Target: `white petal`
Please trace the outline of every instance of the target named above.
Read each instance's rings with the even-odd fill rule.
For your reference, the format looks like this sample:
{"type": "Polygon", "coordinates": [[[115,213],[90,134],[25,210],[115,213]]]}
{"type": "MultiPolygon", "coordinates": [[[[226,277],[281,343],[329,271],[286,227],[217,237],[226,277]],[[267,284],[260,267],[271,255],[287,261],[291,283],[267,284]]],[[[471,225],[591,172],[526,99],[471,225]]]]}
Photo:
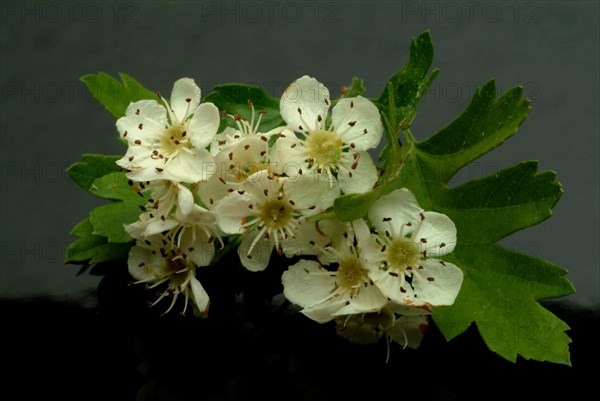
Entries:
{"type": "Polygon", "coordinates": [[[425,244],[427,251],[427,255],[435,257],[444,255],[453,251],[456,244],[457,233],[455,225],[451,219],[447,215],[429,211],[424,213],[425,218],[419,230],[415,233],[418,237],[413,240],[423,242],[421,239],[428,241],[425,244]]]}
{"type": "Polygon", "coordinates": [[[319,232],[316,228],[316,223],[304,222],[300,222],[294,233],[294,238],[291,237],[281,242],[281,247],[287,258],[299,255],[315,255],[329,242],[328,238],[319,232]]]}
{"type": "Polygon", "coordinates": [[[189,189],[183,185],[177,183],[176,187],[178,192],[177,198],[178,208],[183,214],[185,216],[190,214],[192,210],[195,203],[193,195],[189,189]]]}
{"type": "Polygon", "coordinates": [[[370,243],[374,241],[375,237],[370,231],[369,227],[363,219],[357,219],[351,222],[352,226],[356,240],[357,240],[357,245],[358,249],[362,252],[363,248],[370,246],[370,243]]]}
{"type": "Polygon", "coordinates": [[[194,148],[190,149],[182,150],[165,165],[164,170],[164,178],[180,182],[194,183],[207,180],[214,171],[214,160],[208,151],[205,149],[194,148]]]}
{"type": "Polygon", "coordinates": [[[143,145],[148,146],[152,143],[159,142],[162,134],[164,133],[166,125],[166,109],[155,101],[151,100],[147,100],[129,104],[127,114],[117,120],[116,125],[117,129],[121,135],[131,146],[137,141],[141,141],[143,145]]]}
{"type": "Polygon", "coordinates": [[[378,178],[378,171],[369,153],[365,151],[359,152],[360,156],[356,161],[351,161],[346,167],[347,171],[340,170],[338,174],[338,181],[342,191],[347,194],[350,193],[364,193],[372,190],[378,178]],[[354,162],[356,162],[355,169],[352,168],[354,162]]]}
{"type": "Polygon", "coordinates": [[[146,228],[146,222],[150,219],[147,213],[142,213],[137,221],[130,224],[125,224],[124,229],[131,237],[137,240],[142,239],[143,233],[146,228]]]}
{"type": "Polygon", "coordinates": [[[187,126],[188,132],[192,145],[197,148],[206,148],[211,143],[217,132],[220,122],[219,112],[216,106],[211,103],[202,103],[194,112],[194,114],[187,126]]]}
{"type": "Polygon", "coordinates": [[[268,265],[273,248],[273,242],[262,238],[257,241],[252,248],[252,244],[260,232],[253,231],[246,234],[238,247],[238,255],[243,266],[250,271],[256,272],[264,270],[268,265]]]}
{"type": "Polygon", "coordinates": [[[164,221],[159,218],[155,218],[147,223],[144,233],[145,236],[152,236],[171,229],[179,225],[180,224],[178,220],[170,218],[166,218],[164,221]]]}
{"type": "Polygon", "coordinates": [[[382,309],[387,304],[387,297],[381,292],[377,286],[373,285],[369,285],[360,289],[355,297],[350,300],[350,305],[355,312],[352,313],[367,313],[376,312],[382,309]]]}
{"type": "Polygon", "coordinates": [[[419,347],[423,338],[425,330],[428,324],[428,320],[426,316],[402,316],[396,320],[394,326],[390,329],[389,333],[393,341],[397,341],[400,345],[415,349],[419,347]]]}
{"type": "Polygon", "coordinates": [[[141,100],[136,102],[130,103],[126,110],[125,116],[129,116],[142,115],[146,117],[162,124],[162,125],[166,124],[167,120],[167,111],[163,105],[156,100],[141,100]]]}
{"type": "Polygon", "coordinates": [[[139,147],[130,147],[124,157],[117,161],[117,165],[129,170],[127,174],[127,177],[134,181],[140,182],[161,180],[165,178],[163,173],[164,171],[164,159],[153,159],[150,148],[143,147],[139,147]]]}
{"type": "Polygon", "coordinates": [[[319,260],[326,265],[339,262],[339,255],[336,253],[343,249],[347,248],[349,244],[351,245],[354,239],[352,237],[352,228],[349,223],[340,220],[334,217],[318,221],[318,228],[325,234],[327,239],[331,242],[330,248],[337,250],[337,252],[322,252],[319,255],[319,260]]]}
{"type": "Polygon", "coordinates": [[[237,192],[232,192],[217,203],[214,210],[217,216],[219,226],[223,232],[230,234],[236,234],[245,232],[242,226],[245,222],[247,217],[252,216],[257,208],[256,204],[253,198],[246,193],[240,194],[237,192]],[[252,205],[252,209],[248,207],[252,205]]]}
{"type": "Polygon", "coordinates": [[[259,171],[259,164],[264,162],[267,157],[268,147],[268,141],[261,140],[260,136],[249,136],[239,141],[227,152],[223,152],[220,154],[220,158],[224,163],[229,161],[229,154],[234,153],[231,157],[236,164],[236,168],[246,171],[259,171]]]}
{"type": "Polygon", "coordinates": [[[291,178],[284,184],[284,191],[288,199],[292,200],[295,204],[296,209],[302,211],[304,216],[314,215],[323,211],[332,206],[334,201],[340,194],[339,186],[336,184],[331,185],[330,183],[320,179],[315,180],[313,176],[302,175],[291,178]]]}
{"type": "Polygon", "coordinates": [[[415,301],[414,293],[409,283],[405,282],[401,287],[401,278],[398,276],[393,276],[389,274],[389,272],[378,269],[373,269],[369,271],[369,276],[384,295],[385,295],[391,300],[402,305],[412,305],[420,301],[415,301]]]}
{"type": "Polygon", "coordinates": [[[171,107],[175,115],[179,122],[184,122],[184,119],[196,109],[200,103],[201,93],[200,88],[196,85],[194,80],[189,78],[181,78],[175,82],[171,94],[171,107]]]}
{"type": "Polygon", "coordinates": [[[409,223],[414,224],[420,220],[419,214],[423,212],[411,191],[405,188],[401,188],[379,198],[371,207],[368,214],[370,220],[374,227],[381,233],[392,229],[392,237],[397,237],[400,231],[400,227],[404,224],[409,223]],[[391,218],[390,222],[385,222],[384,219],[391,218]]]}
{"type": "Polygon", "coordinates": [[[185,230],[181,238],[180,247],[188,256],[191,261],[197,266],[208,266],[211,262],[215,253],[214,242],[209,240],[209,239],[204,231],[198,227],[192,227],[192,228],[185,230]]]}
{"type": "Polygon", "coordinates": [[[221,173],[218,172],[213,175],[205,182],[199,182],[197,188],[201,201],[209,208],[214,208],[217,203],[231,193],[233,189],[239,189],[239,183],[235,182],[225,182],[221,181],[221,173]]]}
{"type": "Polygon", "coordinates": [[[128,270],[132,277],[137,280],[148,280],[148,282],[153,282],[157,281],[165,274],[166,266],[166,261],[157,251],[154,255],[151,249],[138,245],[134,245],[129,253],[128,264],[128,270]]]}
{"type": "Polygon", "coordinates": [[[246,177],[260,171],[264,170],[268,172],[269,168],[268,159],[268,142],[262,140],[261,137],[253,136],[248,136],[233,145],[225,148],[215,156],[215,162],[216,170],[215,174],[217,179],[221,179],[228,183],[240,183],[246,180],[246,177]]]}
{"type": "Polygon", "coordinates": [[[383,131],[383,127],[378,109],[372,102],[361,96],[341,99],[332,110],[332,122],[334,130],[346,144],[354,143],[356,151],[360,151],[375,148],[379,143],[382,137],[383,131]]]}
{"type": "Polygon", "coordinates": [[[272,157],[272,161],[274,165],[274,169],[277,174],[284,174],[293,177],[298,175],[300,171],[304,172],[308,171],[308,164],[306,161],[308,157],[303,141],[296,137],[294,133],[288,130],[289,131],[285,131],[285,137],[277,139],[271,150],[272,157]]]}
{"type": "Polygon", "coordinates": [[[340,309],[344,307],[345,303],[342,299],[336,299],[334,298],[314,307],[301,310],[301,313],[318,323],[326,323],[334,319],[338,313],[340,309]]]}
{"type": "Polygon", "coordinates": [[[198,310],[194,312],[199,312],[200,315],[204,315],[208,312],[210,300],[207,293],[201,284],[196,278],[192,276],[190,280],[192,296],[193,296],[193,301],[198,310]]]}
{"type": "Polygon", "coordinates": [[[282,275],[282,281],[284,288],[284,296],[291,302],[304,308],[309,308],[320,304],[329,297],[334,290],[336,279],[332,276],[327,274],[317,261],[301,260],[299,262],[289,267],[282,275]]]}
{"type": "Polygon", "coordinates": [[[242,183],[241,188],[259,204],[268,200],[276,199],[280,190],[282,185],[286,182],[285,178],[274,177],[266,170],[261,170],[247,177],[245,181],[242,183]]]}
{"type": "Polygon", "coordinates": [[[414,292],[417,296],[414,301],[414,305],[421,304],[435,306],[444,306],[453,304],[460,290],[463,279],[463,271],[452,263],[446,262],[440,263],[440,261],[435,259],[427,259],[421,262],[423,269],[418,270],[419,275],[414,275],[412,285],[414,288],[414,292]]]}
{"type": "Polygon", "coordinates": [[[127,150],[126,154],[121,159],[117,160],[116,164],[128,170],[135,170],[147,167],[162,167],[164,161],[160,159],[156,159],[152,158],[152,149],[144,146],[132,145],[127,150]]]}
{"type": "Polygon", "coordinates": [[[289,128],[295,131],[312,131],[319,128],[318,118],[320,115],[323,126],[326,118],[329,107],[329,92],[325,86],[312,77],[304,76],[294,82],[286,89],[281,98],[280,105],[280,109],[281,115],[286,122],[289,128]]]}
{"type": "Polygon", "coordinates": [[[220,152],[225,149],[235,144],[238,141],[231,140],[232,137],[236,136],[241,139],[243,135],[239,130],[234,129],[231,127],[227,127],[221,132],[216,134],[213,138],[210,148],[211,155],[216,156],[220,152]]]}

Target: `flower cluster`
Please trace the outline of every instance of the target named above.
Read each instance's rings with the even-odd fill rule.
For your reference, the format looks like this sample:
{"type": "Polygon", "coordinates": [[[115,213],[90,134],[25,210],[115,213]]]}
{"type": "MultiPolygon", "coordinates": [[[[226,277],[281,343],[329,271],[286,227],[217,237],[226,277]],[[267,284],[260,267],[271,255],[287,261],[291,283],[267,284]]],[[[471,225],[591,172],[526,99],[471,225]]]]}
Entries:
{"type": "Polygon", "coordinates": [[[129,146],[126,155],[117,162],[150,198],[138,220],[124,228],[136,240],[128,259],[129,271],[136,281],[159,291],[153,305],[170,298],[166,314],[182,302],[184,315],[191,306],[195,315],[202,316],[208,312],[210,297],[196,277],[196,270],[210,264],[215,254],[227,243],[235,243],[242,266],[254,272],[266,269],[274,251],[281,257],[303,257],[281,274],[285,298],[300,307],[303,314],[320,323],[336,320],[338,333],[354,342],[370,343],[384,336],[403,345],[416,348],[420,343],[432,306],[452,305],[462,284],[462,270],[439,258],[452,251],[456,241],[456,228],[446,215],[421,209],[409,189],[399,189],[378,199],[364,218],[344,223],[326,212],[340,194],[361,193],[372,191],[378,178],[378,170],[368,150],[378,146],[384,131],[378,108],[369,100],[360,96],[340,99],[333,106],[328,89],[312,77],[303,76],[288,87],[281,97],[280,112],[286,125],[264,132],[260,132],[262,112],[248,102],[252,117],[248,119],[235,115],[225,115],[232,124],[220,132],[221,115],[215,104],[201,102],[201,91],[192,79],[182,78],[174,84],[170,100],[143,100],[130,104],[125,115],[117,121],[117,129],[129,146]]]}

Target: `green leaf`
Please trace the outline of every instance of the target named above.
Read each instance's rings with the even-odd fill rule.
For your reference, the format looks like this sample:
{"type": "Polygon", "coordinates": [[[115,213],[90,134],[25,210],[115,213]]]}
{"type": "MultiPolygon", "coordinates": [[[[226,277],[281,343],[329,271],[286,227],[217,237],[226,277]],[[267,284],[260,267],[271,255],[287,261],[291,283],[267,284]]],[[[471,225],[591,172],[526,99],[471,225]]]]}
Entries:
{"type": "Polygon", "coordinates": [[[432,166],[437,171],[426,170],[424,174],[436,173],[440,182],[446,181],[450,178],[461,168],[485,153],[500,145],[516,132],[518,128],[525,119],[531,107],[529,99],[521,99],[523,87],[514,87],[506,91],[497,101],[495,80],[491,80],[481,88],[477,88],[471,101],[466,110],[454,121],[435,135],[419,144],[419,149],[429,157],[426,167],[432,166]]]}
{"type": "Polygon", "coordinates": [[[141,212],[139,205],[123,202],[116,202],[97,207],[90,212],[90,220],[94,228],[93,234],[105,237],[111,242],[120,243],[129,242],[133,239],[124,230],[123,225],[135,222],[138,218],[141,212]]]}
{"type": "Polygon", "coordinates": [[[79,185],[93,195],[118,202],[101,206],[91,211],[90,217],[74,227],[70,234],[78,237],[85,238],[92,235],[105,237],[109,243],[122,243],[128,242],[133,239],[125,232],[123,225],[136,221],[142,211],[141,207],[147,203],[148,197],[141,192],[139,187],[130,185],[125,172],[118,171],[119,167],[115,163],[119,156],[83,155],[84,161],[76,163],[68,169],[69,174],[75,181],[79,185]]]}
{"type": "Polygon", "coordinates": [[[66,253],[65,263],[78,263],[91,264],[112,261],[127,258],[129,251],[131,247],[131,243],[108,243],[107,238],[95,235],[90,235],[78,239],[69,246],[66,253]]]}
{"type": "Polygon", "coordinates": [[[123,225],[136,221],[142,211],[140,207],[147,203],[148,197],[142,194],[139,187],[130,185],[125,172],[114,171],[98,177],[96,175],[115,169],[114,157],[102,157],[98,155],[84,155],[85,162],[77,163],[70,167],[69,172],[79,185],[85,188],[92,194],[99,197],[112,200],[117,202],[111,204],[103,205],[92,210],[89,218],[76,225],[71,232],[72,235],[83,238],[90,236],[101,236],[106,238],[108,242],[121,243],[128,242],[133,239],[125,232],[123,225]]]}
{"type": "MultiPolygon", "coordinates": [[[[552,209],[562,194],[562,189],[554,172],[537,172],[537,161],[528,161],[506,168],[491,176],[472,181],[452,189],[439,189],[433,206],[437,210],[450,216],[455,223],[460,233],[459,240],[463,243],[493,243],[517,231],[536,224],[550,217],[552,209]]],[[[434,193],[434,187],[430,185],[430,194],[434,193]]]]}
{"type": "Polygon", "coordinates": [[[125,172],[113,172],[96,179],[91,186],[89,192],[94,195],[103,198],[118,201],[126,201],[135,205],[144,205],[147,201],[147,197],[143,195],[138,186],[130,185],[125,172]]]}
{"type": "Polygon", "coordinates": [[[76,162],[67,169],[69,176],[81,187],[87,191],[89,191],[95,180],[110,173],[119,171],[119,167],[114,163],[122,157],[118,156],[108,156],[96,154],[83,154],[83,162],[76,162]]]}
{"type": "Polygon", "coordinates": [[[125,111],[131,102],[147,99],[156,100],[157,94],[147,89],[131,77],[123,73],[118,74],[123,82],[120,82],[104,72],[100,72],[97,74],[90,74],[83,77],[81,79],[95,99],[105,107],[115,118],[119,118],[125,115],[125,111]]]}
{"type": "Polygon", "coordinates": [[[440,71],[435,69],[429,77],[427,75],[432,63],[434,52],[430,32],[426,31],[412,40],[409,59],[407,65],[398,71],[390,78],[388,82],[393,84],[394,91],[390,92],[390,86],[386,85],[379,98],[375,101],[383,112],[389,116],[393,112],[398,125],[395,124],[392,126],[394,134],[398,128],[403,129],[409,128],[417,112],[417,108],[422,96],[427,90],[440,71]],[[394,107],[390,107],[392,99],[394,103],[394,107]],[[393,96],[389,95],[393,92],[393,96]]]}
{"type": "Polygon", "coordinates": [[[417,142],[407,132],[407,143],[403,146],[405,157],[402,162],[402,173],[391,183],[392,187],[407,187],[413,191],[422,207],[448,215],[457,227],[457,249],[448,259],[461,268],[465,274],[464,284],[454,305],[446,308],[435,308],[434,320],[448,340],[458,334],[474,321],[489,348],[508,360],[515,361],[517,355],[530,359],[569,364],[568,337],[564,332],[569,327],[537,303],[538,299],[562,296],[573,292],[573,287],[564,277],[564,270],[545,261],[506,250],[493,243],[514,232],[536,224],[550,217],[554,206],[562,194],[562,189],[553,172],[537,172],[537,162],[523,162],[500,171],[494,175],[469,182],[453,188],[448,187],[449,180],[464,166],[497,146],[514,134],[529,112],[529,101],[521,98],[522,88],[512,88],[497,99],[494,81],[477,90],[465,111],[452,123],[425,141],[417,142]],[[491,326],[497,331],[495,335],[490,335],[491,326]]]}
{"type": "Polygon", "coordinates": [[[86,237],[92,235],[93,229],[93,227],[89,219],[90,218],[85,219],[79,223],[71,230],[70,235],[75,236],[81,238],[86,237]]]}
{"type": "MultiPolygon", "coordinates": [[[[248,102],[251,101],[254,107],[257,120],[259,111],[263,113],[259,130],[265,132],[285,124],[279,112],[279,100],[271,97],[263,90],[259,87],[242,84],[224,84],[215,86],[214,91],[208,94],[203,101],[214,103],[221,112],[225,112],[231,115],[238,115],[251,121],[252,116],[252,112],[248,102]]],[[[220,130],[227,126],[236,127],[232,117],[222,116],[220,130]]]]}
{"type": "Polygon", "coordinates": [[[462,268],[465,276],[459,297],[451,307],[433,309],[433,318],[446,338],[450,339],[463,332],[474,320],[482,337],[490,349],[514,363],[519,355],[524,358],[570,365],[568,345],[571,341],[565,332],[569,326],[539,304],[535,300],[560,296],[573,292],[573,288],[570,282],[564,278],[565,270],[541,259],[513,252],[492,244],[459,244],[451,256],[446,258],[462,268]]]}
{"type": "Polygon", "coordinates": [[[346,88],[345,87],[346,91],[342,97],[345,98],[355,97],[364,95],[366,91],[366,89],[364,86],[364,82],[362,78],[354,77],[352,80],[351,86],[346,88]]]}

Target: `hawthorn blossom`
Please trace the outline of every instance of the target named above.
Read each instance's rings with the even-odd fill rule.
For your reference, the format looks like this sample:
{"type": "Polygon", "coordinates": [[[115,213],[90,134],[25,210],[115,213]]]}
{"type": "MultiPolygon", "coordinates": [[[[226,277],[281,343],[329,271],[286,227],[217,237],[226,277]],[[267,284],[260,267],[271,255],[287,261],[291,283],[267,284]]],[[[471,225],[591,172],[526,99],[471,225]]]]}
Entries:
{"type": "Polygon", "coordinates": [[[369,277],[370,267],[360,252],[361,238],[369,237],[369,230],[365,222],[361,219],[355,221],[351,224],[339,222],[322,221],[319,228],[331,237],[331,245],[321,252],[321,260],[324,252],[328,254],[327,261],[339,265],[335,271],[325,270],[318,261],[302,260],[290,267],[282,276],[282,281],[284,288],[284,294],[289,301],[302,307],[302,313],[320,323],[329,321],[340,315],[347,315],[379,311],[387,302],[387,297],[382,294],[369,277]],[[342,231],[338,236],[336,231],[342,231]]]}
{"type": "Polygon", "coordinates": [[[256,113],[254,106],[251,100],[248,100],[248,105],[251,109],[251,115],[250,120],[236,114],[232,115],[224,114],[224,116],[231,118],[235,123],[235,127],[227,127],[220,133],[216,134],[211,144],[210,149],[211,155],[215,156],[219,153],[248,137],[259,136],[265,135],[266,137],[270,137],[272,133],[280,132],[283,127],[276,128],[266,133],[261,133],[259,129],[264,111],[260,111],[256,113]]]}
{"type": "Polygon", "coordinates": [[[462,270],[453,264],[438,258],[453,251],[456,241],[456,227],[448,216],[435,212],[423,210],[418,204],[414,195],[407,189],[403,188],[381,197],[371,207],[367,216],[379,234],[373,235],[371,243],[364,247],[365,259],[379,267],[370,271],[370,277],[385,295],[391,300],[401,305],[422,306],[440,306],[453,304],[462,284],[463,276],[462,270]]]}
{"type": "Polygon", "coordinates": [[[243,265],[248,269],[254,271],[264,270],[267,266],[273,248],[281,252],[287,249],[295,249],[294,244],[310,243],[311,239],[302,237],[305,235],[319,235],[315,229],[299,229],[299,226],[315,224],[306,222],[305,218],[319,213],[332,206],[335,199],[339,194],[339,188],[320,181],[314,182],[310,177],[300,176],[294,179],[273,176],[266,170],[260,170],[250,176],[239,185],[239,189],[232,192],[218,202],[214,208],[222,231],[229,234],[245,234],[238,248],[238,253],[243,265]]]}
{"type": "MultiPolygon", "coordinates": [[[[139,225],[139,229],[142,236],[148,236],[168,230],[180,224],[179,220],[171,218],[171,213],[174,209],[182,216],[189,215],[195,207],[194,198],[192,192],[184,185],[179,183],[166,180],[157,180],[155,181],[142,182],[133,188],[140,193],[149,192],[151,194],[147,204],[141,207],[143,211],[138,220],[135,224],[139,225]]],[[[133,185],[132,180],[129,185],[133,185]]]]}
{"type": "Polygon", "coordinates": [[[239,189],[239,185],[251,175],[262,169],[272,173],[273,169],[270,162],[269,147],[269,138],[280,133],[281,129],[277,128],[265,133],[258,132],[258,126],[260,122],[260,117],[254,123],[254,110],[251,122],[244,119],[236,118],[239,129],[228,134],[229,140],[218,141],[218,151],[214,156],[214,174],[205,182],[199,184],[199,195],[204,204],[210,207],[218,200],[235,190],[239,189]]]}
{"type": "Polygon", "coordinates": [[[214,164],[215,168],[215,173],[205,182],[199,183],[197,192],[201,201],[208,209],[213,209],[220,200],[236,190],[241,190],[240,186],[250,175],[262,170],[271,171],[265,159],[268,151],[268,144],[256,137],[248,137],[231,146],[216,155],[214,164]]]}
{"type": "Polygon", "coordinates": [[[137,230],[139,225],[129,225],[128,232],[137,240],[130,252],[128,260],[128,269],[136,284],[145,283],[148,289],[163,288],[159,293],[157,299],[150,304],[154,306],[166,298],[172,297],[170,305],[164,313],[169,313],[175,306],[180,295],[184,297],[184,305],[181,313],[185,315],[191,300],[195,316],[203,316],[207,314],[209,306],[209,296],[195,276],[197,267],[209,265],[214,253],[214,245],[205,232],[194,227],[182,227],[172,230],[166,234],[159,234],[143,237],[137,230]]]}
{"type": "Polygon", "coordinates": [[[182,78],[174,83],[170,105],[158,94],[162,104],[155,100],[140,100],[129,105],[124,116],[117,121],[116,126],[122,137],[129,145],[126,155],[117,161],[118,165],[129,170],[128,177],[136,181],[150,181],[163,179],[178,182],[193,183],[206,180],[210,176],[213,160],[206,147],[210,144],[218,129],[220,121],[218,109],[211,103],[200,104],[201,90],[191,78],[182,78]]]}
{"type": "Polygon", "coordinates": [[[361,193],[371,190],[378,178],[376,166],[367,150],[374,148],[379,144],[383,133],[383,127],[377,107],[369,100],[361,96],[341,99],[333,108],[329,119],[330,98],[328,89],[314,78],[303,76],[290,85],[283,94],[280,103],[280,112],[289,129],[284,131],[273,147],[273,154],[279,165],[279,173],[291,176],[303,173],[313,175],[330,182],[338,182],[343,193],[361,193]],[[294,132],[302,134],[297,136],[294,132]]]}

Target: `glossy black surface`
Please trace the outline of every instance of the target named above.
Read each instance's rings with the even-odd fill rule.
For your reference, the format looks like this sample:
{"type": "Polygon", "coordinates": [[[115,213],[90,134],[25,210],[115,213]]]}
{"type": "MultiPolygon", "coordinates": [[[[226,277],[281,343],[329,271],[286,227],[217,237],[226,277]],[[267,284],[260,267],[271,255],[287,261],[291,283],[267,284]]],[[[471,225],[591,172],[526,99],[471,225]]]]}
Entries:
{"type": "Polygon", "coordinates": [[[3,393],[17,392],[24,399],[134,400],[194,400],[321,400],[379,396],[396,393],[433,400],[494,399],[526,396],[535,399],[583,399],[594,387],[591,376],[597,371],[597,339],[595,329],[599,322],[598,317],[553,308],[571,327],[573,368],[521,360],[515,366],[490,352],[473,329],[448,344],[432,327],[419,351],[401,349],[393,344],[389,364],[385,363],[386,351],[383,343],[368,347],[352,345],[333,335],[333,326],[320,327],[297,315],[241,313],[242,319],[225,316],[205,321],[174,319],[151,319],[103,310],[83,310],[76,306],[40,300],[26,302],[2,302],[4,326],[11,328],[3,333],[5,352],[3,364],[9,371],[3,382],[3,393]]]}
{"type": "Polygon", "coordinates": [[[111,265],[112,272],[104,277],[98,289],[100,308],[83,309],[77,305],[41,299],[2,302],[3,339],[6,349],[3,365],[10,368],[2,392],[17,391],[22,399],[147,400],[331,400],[395,396],[399,399],[448,400],[529,399],[560,400],[583,399],[595,386],[593,379],[598,359],[597,330],[600,317],[596,311],[572,310],[559,303],[546,303],[547,307],[570,325],[572,367],[519,359],[515,365],[489,351],[473,327],[450,343],[431,324],[420,350],[410,350],[392,344],[389,362],[385,363],[386,351],[385,342],[370,346],[354,345],[335,335],[333,324],[318,325],[266,295],[280,290],[276,274],[244,272],[241,267],[221,266],[221,272],[211,272],[202,279],[213,295],[209,319],[186,318],[174,313],[161,317],[161,308],[148,309],[145,290],[140,286],[129,286],[130,279],[121,266],[111,265]],[[231,275],[233,269],[238,280],[227,286],[215,285],[231,275]],[[236,298],[236,291],[244,287],[244,296],[236,298]]]}

